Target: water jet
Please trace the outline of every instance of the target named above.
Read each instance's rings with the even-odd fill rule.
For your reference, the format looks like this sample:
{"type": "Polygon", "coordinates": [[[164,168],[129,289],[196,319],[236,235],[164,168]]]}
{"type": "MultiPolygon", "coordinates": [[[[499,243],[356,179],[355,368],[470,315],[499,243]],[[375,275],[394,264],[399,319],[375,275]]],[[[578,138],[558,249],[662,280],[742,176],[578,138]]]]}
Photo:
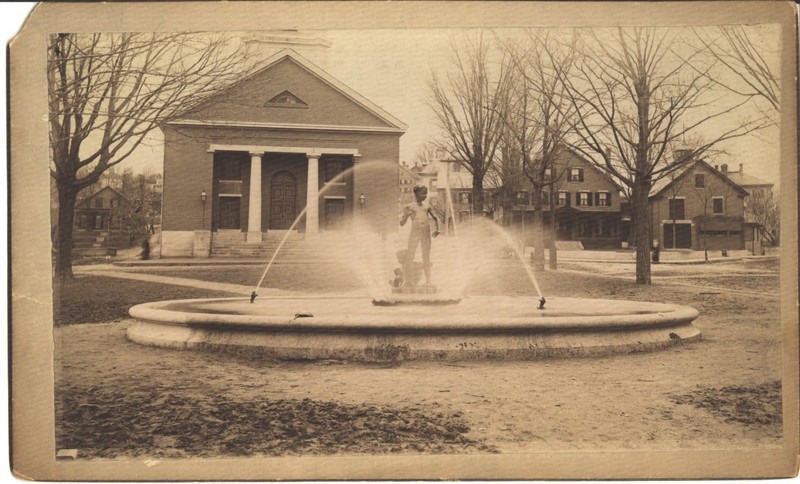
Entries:
{"type": "MultiPolygon", "coordinates": [[[[162,301],[136,305],[129,312],[134,321],[127,330],[128,339],[136,343],[178,349],[209,349],[261,355],[277,359],[373,361],[432,360],[488,360],[609,355],[655,350],[697,339],[701,334],[691,323],[699,315],[695,309],[672,304],[572,297],[545,297],[520,248],[511,244],[534,289],[530,296],[492,296],[463,294],[467,283],[488,263],[485,259],[513,239],[492,222],[478,222],[465,229],[452,231],[458,235],[435,239],[433,254],[443,284],[430,284],[432,265],[424,254],[425,285],[406,279],[414,269],[416,246],[409,241],[407,254],[398,257],[394,249],[403,245],[362,225],[356,217],[350,230],[338,239],[331,237],[329,248],[354,266],[364,286],[364,295],[338,294],[259,297],[258,292],[286,239],[281,241],[250,297],[162,301]],[[399,279],[386,273],[395,255],[402,273],[399,279]]],[[[420,223],[416,230],[428,230],[420,223]]]]}

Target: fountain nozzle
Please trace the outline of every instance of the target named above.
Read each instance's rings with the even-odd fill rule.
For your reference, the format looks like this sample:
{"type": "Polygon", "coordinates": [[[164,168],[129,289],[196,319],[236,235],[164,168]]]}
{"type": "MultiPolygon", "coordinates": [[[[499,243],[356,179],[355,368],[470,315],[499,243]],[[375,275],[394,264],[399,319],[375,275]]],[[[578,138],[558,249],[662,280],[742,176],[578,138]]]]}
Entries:
{"type": "Polygon", "coordinates": [[[543,311],[544,307],[546,300],[542,295],[539,300],[539,306],[536,308],[543,311]]]}
{"type": "Polygon", "coordinates": [[[250,296],[250,303],[252,304],[258,295],[255,291],[253,291],[250,296]]]}

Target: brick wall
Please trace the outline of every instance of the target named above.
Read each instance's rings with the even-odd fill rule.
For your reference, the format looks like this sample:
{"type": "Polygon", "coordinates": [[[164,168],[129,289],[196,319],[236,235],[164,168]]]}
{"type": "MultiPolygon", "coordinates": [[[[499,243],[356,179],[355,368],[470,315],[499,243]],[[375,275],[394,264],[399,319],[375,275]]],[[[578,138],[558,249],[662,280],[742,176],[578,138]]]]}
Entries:
{"type": "Polygon", "coordinates": [[[744,248],[744,195],[724,179],[720,173],[704,163],[697,163],[674,181],[672,189],[668,188],[655,197],[651,198],[651,219],[654,238],[658,239],[661,246],[664,246],[665,223],[671,223],[669,211],[669,198],[684,199],[684,221],[691,221],[692,250],[703,250],[702,232],[702,216],[707,212],[708,228],[715,233],[706,237],[709,251],[726,249],[735,250],[744,248]],[[721,215],[713,213],[713,197],[723,197],[724,211],[721,215]],[[705,188],[695,187],[695,175],[703,175],[705,188]],[[725,230],[739,233],[723,235],[725,230]],[[704,211],[704,205],[707,200],[707,210],[704,211]]]}
{"type": "MultiPolygon", "coordinates": [[[[361,156],[350,185],[345,186],[343,193],[347,196],[346,213],[357,209],[361,215],[361,208],[356,206],[362,192],[366,199],[363,209],[363,218],[374,231],[396,230],[399,190],[397,181],[399,157],[399,133],[332,133],[224,128],[215,129],[209,128],[179,127],[165,129],[164,200],[162,225],[164,231],[200,230],[203,225],[200,191],[207,191],[205,229],[211,229],[212,217],[217,221],[218,213],[217,195],[214,190],[214,155],[207,152],[211,144],[225,144],[255,146],[319,147],[358,149],[361,156]]],[[[306,205],[306,169],[303,165],[305,156],[301,154],[279,155],[268,152],[263,156],[262,175],[262,227],[265,231],[269,226],[269,186],[272,175],[283,168],[291,171],[297,178],[297,213],[306,205]]],[[[240,221],[242,229],[247,230],[247,202],[249,194],[249,153],[242,156],[242,203],[240,221]]],[[[324,181],[324,155],[320,162],[320,182],[324,181]]],[[[320,200],[320,224],[324,213],[324,204],[320,200]]]]}
{"type": "Polygon", "coordinates": [[[611,181],[607,175],[591,165],[591,163],[569,151],[564,151],[559,156],[556,173],[561,173],[566,170],[561,181],[550,189],[557,195],[558,191],[566,191],[570,193],[571,206],[584,212],[620,212],[620,203],[619,188],[611,181]],[[579,206],[577,202],[577,194],[582,191],[589,191],[593,197],[591,206],[579,206]],[[610,206],[596,206],[594,194],[601,191],[608,192],[610,199],[610,206]],[[583,169],[583,181],[569,181],[569,171],[571,167],[583,169]]]}

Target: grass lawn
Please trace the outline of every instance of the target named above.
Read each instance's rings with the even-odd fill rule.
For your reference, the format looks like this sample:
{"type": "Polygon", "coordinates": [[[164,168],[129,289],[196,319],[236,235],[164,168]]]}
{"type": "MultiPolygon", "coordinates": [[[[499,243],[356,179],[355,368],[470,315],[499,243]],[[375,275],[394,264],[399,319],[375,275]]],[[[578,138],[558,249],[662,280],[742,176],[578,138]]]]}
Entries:
{"type": "Polygon", "coordinates": [[[218,297],[230,297],[229,292],[213,291],[147,282],[134,281],[94,275],[78,275],[72,280],[65,283],[54,283],[54,321],[56,325],[110,322],[128,317],[128,309],[133,305],[152,301],[176,299],[218,297]]]}
{"type": "MultiPolygon", "coordinates": [[[[537,276],[546,295],[672,302],[696,307],[701,315],[694,324],[703,332],[702,340],[659,351],[619,356],[500,362],[405,362],[397,367],[329,361],[311,363],[285,362],[213,352],[172,350],[136,345],[125,340],[126,310],[133,304],[152,300],[227,296],[223,293],[92,275],[80,276],[56,292],[57,320],[62,326],[56,328],[56,447],[78,449],[80,458],[174,457],[332,454],[537,452],[563,450],[662,450],[777,447],[781,445],[780,330],[778,298],[724,292],[727,286],[754,287],[770,279],[767,273],[748,275],[746,269],[722,278],[707,277],[703,284],[720,284],[718,292],[701,290],[686,284],[672,285],[668,276],[647,287],[601,273],[549,272],[537,276]]],[[[268,280],[276,287],[315,293],[360,289],[359,279],[345,268],[324,265],[276,265],[268,280]]],[[[468,294],[533,294],[532,284],[516,263],[483,267],[465,287],[468,294]]],[[[143,272],[192,279],[250,285],[262,275],[259,267],[153,268],[143,272]]]]}

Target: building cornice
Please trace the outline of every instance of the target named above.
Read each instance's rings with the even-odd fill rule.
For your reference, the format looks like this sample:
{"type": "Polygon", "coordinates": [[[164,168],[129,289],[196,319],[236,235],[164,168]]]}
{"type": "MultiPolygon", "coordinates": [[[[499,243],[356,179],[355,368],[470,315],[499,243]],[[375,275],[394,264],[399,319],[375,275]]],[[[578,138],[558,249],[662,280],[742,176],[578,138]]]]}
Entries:
{"type": "Polygon", "coordinates": [[[250,122],[240,121],[204,120],[182,119],[167,121],[167,125],[178,126],[206,127],[244,128],[247,129],[264,129],[288,131],[316,131],[325,132],[382,133],[403,134],[405,130],[398,128],[374,126],[359,126],[335,125],[280,123],[250,122]]]}
{"type": "Polygon", "coordinates": [[[222,144],[210,144],[207,152],[211,153],[225,151],[246,152],[259,154],[268,153],[286,153],[303,154],[310,158],[319,158],[323,155],[347,155],[357,157],[361,156],[357,148],[346,148],[311,146],[306,147],[288,146],[260,145],[244,145],[222,144]]]}

